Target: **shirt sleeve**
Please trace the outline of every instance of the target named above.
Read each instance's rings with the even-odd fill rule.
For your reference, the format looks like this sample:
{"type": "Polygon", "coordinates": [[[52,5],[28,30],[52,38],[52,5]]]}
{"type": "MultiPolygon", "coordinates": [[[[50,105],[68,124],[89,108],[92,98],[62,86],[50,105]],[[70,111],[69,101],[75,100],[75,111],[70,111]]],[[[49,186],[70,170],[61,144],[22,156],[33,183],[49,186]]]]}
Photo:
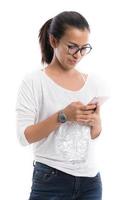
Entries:
{"type": "Polygon", "coordinates": [[[26,138],[24,132],[27,127],[31,125],[35,124],[37,113],[37,109],[34,96],[33,88],[33,84],[32,79],[31,79],[27,76],[25,76],[20,85],[20,87],[18,93],[16,105],[16,127],[17,137],[20,143],[20,144],[24,146],[29,145],[29,143],[26,138]]]}

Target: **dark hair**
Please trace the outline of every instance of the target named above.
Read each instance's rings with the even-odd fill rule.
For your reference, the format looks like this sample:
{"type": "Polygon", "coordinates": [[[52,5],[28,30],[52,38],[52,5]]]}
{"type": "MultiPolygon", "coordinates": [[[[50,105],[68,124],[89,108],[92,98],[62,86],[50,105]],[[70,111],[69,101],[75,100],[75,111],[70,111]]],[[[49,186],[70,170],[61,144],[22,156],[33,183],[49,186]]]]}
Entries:
{"type": "Polygon", "coordinates": [[[47,64],[51,63],[53,56],[54,53],[49,41],[49,34],[52,34],[57,40],[61,39],[65,32],[68,27],[70,26],[83,30],[86,28],[90,33],[90,28],[88,23],[86,19],[79,13],[74,11],[65,11],[61,13],[60,13],[53,18],[48,20],[41,28],[39,32],[39,41],[41,49],[42,59],[41,58],[42,63],[46,62],[47,64]]]}

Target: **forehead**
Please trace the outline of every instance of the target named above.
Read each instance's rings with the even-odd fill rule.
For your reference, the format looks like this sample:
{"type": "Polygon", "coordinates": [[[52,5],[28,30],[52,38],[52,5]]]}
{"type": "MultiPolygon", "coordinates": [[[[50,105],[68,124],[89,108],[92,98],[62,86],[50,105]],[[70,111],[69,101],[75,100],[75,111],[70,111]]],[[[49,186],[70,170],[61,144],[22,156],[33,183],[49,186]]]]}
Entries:
{"type": "Polygon", "coordinates": [[[89,31],[86,29],[83,30],[71,27],[69,28],[65,31],[65,32],[64,36],[61,38],[67,42],[70,42],[75,43],[79,45],[87,44],[89,41],[89,31]]]}

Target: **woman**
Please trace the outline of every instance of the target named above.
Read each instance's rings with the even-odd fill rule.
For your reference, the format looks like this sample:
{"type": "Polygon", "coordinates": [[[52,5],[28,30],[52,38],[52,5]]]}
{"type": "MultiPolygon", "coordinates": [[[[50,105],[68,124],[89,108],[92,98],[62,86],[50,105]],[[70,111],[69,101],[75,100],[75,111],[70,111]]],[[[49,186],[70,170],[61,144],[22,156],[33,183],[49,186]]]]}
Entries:
{"type": "Polygon", "coordinates": [[[95,96],[102,95],[100,88],[101,83],[93,75],[83,74],[76,70],[76,65],[84,56],[90,52],[92,48],[89,42],[90,30],[89,25],[85,18],[80,14],[76,12],[70,12],[66,11],[58,14],[54,18],[47,21],[41,28],[39,34],[39,41],[41,49],[42,59],[42,63],[48,66],[26,75],[21,85],[18,96],[16,108],[17,116],[17,132],[19,141],[23,146],[33,144],[34,154],[34,166],[31,191],[29,200],[102,200],[102,184],[99,170],[94,157],[94,152],[95,144],[102,130],[99,105],[95,104],[90,104],[90,100],[95,96]]]}

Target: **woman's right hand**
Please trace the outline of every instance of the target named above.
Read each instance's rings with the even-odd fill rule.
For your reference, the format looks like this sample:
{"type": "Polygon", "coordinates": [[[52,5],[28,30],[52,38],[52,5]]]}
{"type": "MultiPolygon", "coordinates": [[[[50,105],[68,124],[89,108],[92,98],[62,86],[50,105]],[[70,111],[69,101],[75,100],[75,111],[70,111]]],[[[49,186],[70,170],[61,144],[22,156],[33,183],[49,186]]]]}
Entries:
{"type": "Polygon", "coordinates": [[[77,102],[73,102],[63,109],[63,110],[67,117],[68,121],[74,121],[84,123],[88,121],[90,117],[90,114],[94,113],[94,111],[96,107],[96,105],[95,104],[91,104],[85,105],[79,101],[77,102]]]}

